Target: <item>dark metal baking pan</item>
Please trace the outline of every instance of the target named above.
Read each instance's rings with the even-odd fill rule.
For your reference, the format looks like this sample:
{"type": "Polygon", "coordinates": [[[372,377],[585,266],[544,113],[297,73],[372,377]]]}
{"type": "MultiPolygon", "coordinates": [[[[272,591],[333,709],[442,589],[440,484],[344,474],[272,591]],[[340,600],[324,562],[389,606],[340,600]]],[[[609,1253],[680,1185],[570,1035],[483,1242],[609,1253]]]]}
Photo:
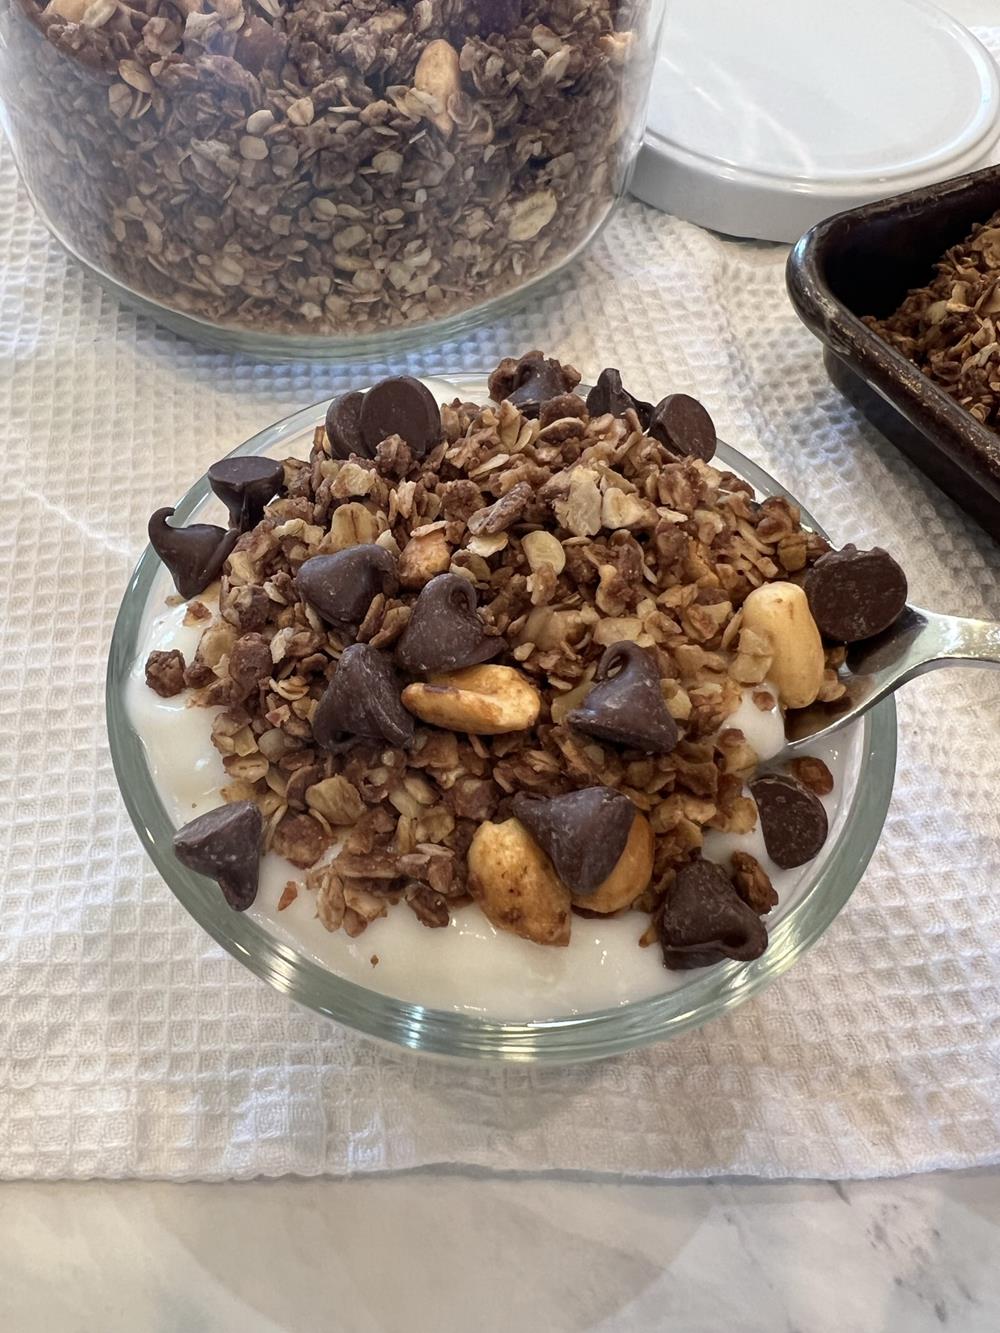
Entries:
{"type": "Polygon", "coordinates": [[[861,315],[887,316],[897,308],[909,290],[931,281],[936,261],[1000,207],[1000,167],[988,169],[845,212],[819,223],[803,236],[789,256],[787,272],[789,295],[800,317],[825,345],[825,365],[835,385],[916,465],[990,533],[1000,541],[1000,435],[977,420],[913,364],[863,323],[861,315]]]}

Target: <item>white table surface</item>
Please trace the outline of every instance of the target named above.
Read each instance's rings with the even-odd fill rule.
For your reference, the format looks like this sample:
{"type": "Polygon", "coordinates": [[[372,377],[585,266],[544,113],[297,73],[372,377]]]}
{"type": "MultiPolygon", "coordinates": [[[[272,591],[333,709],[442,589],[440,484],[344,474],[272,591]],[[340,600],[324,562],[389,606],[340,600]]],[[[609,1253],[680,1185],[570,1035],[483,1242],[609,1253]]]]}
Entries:
{"type": "MultiPolygon", "coordinates": [[[[122,1183],[0,1185],[0,1330],[21,1333],[316,1333],[459,1333],[681,1330],[692,1333],[941,1333],[997,1333],[1000,1321],[1000,1172],[939,1173],[888,1181],[789,1183],[739,1181],[642,1183],[485,1177],[431,1171],[351,1180],[285,1181],[227,1185],[122,1183]]],[[[950,0],[942,6],[969,25],[998,22],[997,0],[950,0]]]]}

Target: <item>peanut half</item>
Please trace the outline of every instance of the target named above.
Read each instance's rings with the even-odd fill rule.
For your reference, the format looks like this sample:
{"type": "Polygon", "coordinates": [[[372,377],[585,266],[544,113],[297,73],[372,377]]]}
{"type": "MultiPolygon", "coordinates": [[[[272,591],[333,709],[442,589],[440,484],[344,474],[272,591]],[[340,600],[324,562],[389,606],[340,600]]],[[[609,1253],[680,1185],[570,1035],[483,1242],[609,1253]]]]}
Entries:
{"type": "Polygon", "coordinates": [[[576,905],[601,914],[612,913],[628,907],[646,890],[652,876],[654,857],[654,836],[649,822],[642,813],[637,812],[631,826],[625,846],[611,874],[589,895],[574,896],[573,901],[576,905]]]}
{"type": "Polygon", "coordinates": [[[445,39],[435,39],[426,46],[419,59],[414,74],[414,87],[419,91],[434,97],[439,109],[430,119],[444,136],[451,136],[455,123],[448,111],[448,100],[460,91],[461,79],[459,53],[445,39]]]}
{"type": "Polygon", "coordinates": [[[523,674],[509,666],[481,665],[431,676],[426,682],[417,682],[407,686],[401,696],[403,705],[423,721],[449,730],[480,735],[494,735],[526,729],[536,723],[541,707],[541,695],[523,674]]]}
{"type": "Polygon", "coordinates": [[[571,901],[569,892],[556,875],[549,860],[521,822],[513,818],[499,824],[484,823],[476,831],[468,851],[469,889],[484,914],[497,929],[510,932],[539,944],[563,946],[569,944],[571,923],[571,901]]]}
{"type": "Polygon", "coordinates": [[[811,614],[803,588],[789,582],[778,581],[758,587],[747,598],[743,607],[743,628],[764,637],[771,646],[773,658],[768,675],[778,692],[781,703],[790,708],[804,708],[815,702],[823,685],[824,651],[819,631],[811,614]]]}

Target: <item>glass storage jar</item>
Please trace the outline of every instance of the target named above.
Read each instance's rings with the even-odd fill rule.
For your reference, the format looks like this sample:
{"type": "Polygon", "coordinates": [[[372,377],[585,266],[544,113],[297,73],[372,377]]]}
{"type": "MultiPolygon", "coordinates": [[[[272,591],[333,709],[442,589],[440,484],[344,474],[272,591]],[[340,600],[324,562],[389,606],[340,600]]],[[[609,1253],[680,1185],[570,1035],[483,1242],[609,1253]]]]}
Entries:
{"type": "Polygon", "coordinates": [[[641,138],[663,0],[0,0],[0,74],[5,128],[33,202],[61,244],[120,294],[179,331],[220,346],[271,356],[364,355],[465,328],[573,257],[591,240],[624,192],[641,138]]]}

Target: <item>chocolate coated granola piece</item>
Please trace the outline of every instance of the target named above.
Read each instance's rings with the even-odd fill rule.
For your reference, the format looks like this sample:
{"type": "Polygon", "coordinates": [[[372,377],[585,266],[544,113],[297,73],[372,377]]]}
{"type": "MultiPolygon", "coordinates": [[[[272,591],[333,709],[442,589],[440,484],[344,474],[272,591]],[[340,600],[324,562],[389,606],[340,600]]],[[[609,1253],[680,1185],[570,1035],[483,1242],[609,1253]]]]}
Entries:
{"type": "Polygon", "coordinates": [[[367,456],[373,457],[379,444],[390,436],[398,435],[407,443],[415,457],[422,458],[443,437],[440,409],[434,397],[424,385],[412,377],[402,376],[385,379],[373,386],[365,395],[360,410],[360,432],[367,456]]]}
{"type": "Polygon", "coordinates": [[[905,607],[908,588],[905,573],[896,561],[882,547],[864,551],[848,544],[841,550],[824,554],[808,572],[804,585],[813,617],[822,633],[834,641],[849,644],[875,636],[893,624],[905,607]]]}
{"type": "Polygon", "coordinates": [[[758,807],[763,837],[769,856],[781,869],[793,869],[814,858],[825,843],[828,832],[827,814],[818,796],[794,778],[785,774],[769,773],[755,778],[749,785],[758,807]]]}
{"type": "Polygon", "coordinates": [[[166,651],[154,651],[149,654],[145,668],[145,684],[163,698],[174,697],[185,688],[185,659],[178,649],[166,651]]]}
{"type": "Polygon", "coordinates": [[[686,394],[672,394],[661,400],[653,410],[651,422],[648,428],[649,433],[674,454],[680,457],[695,456],[708,463],[714,455],[717,441],[715,426],[710,415],[700,402],[686,394]]]}
{"type": "Polygon", "coordinates": [[[383,740],[394,746],[405,746],[414,734],[414,720],[400,703],[400,690],[390,658],[368,644],[360,643],[348,647],[341,656],[336,671],[313,716],[312,729],[316,744],[335,752],[347,748],[358,738],[383,740]]]}
{"type": "Polygon", "coordinates": [[[352,455],[374,457],[375,448],[367,449],[362,440],[360,421],[361,410],[365,396],[361,391],[354,390],[336,397],[331,402],[324,420],[332,457],[346,459],[352,455]]]}
{"type": "Polygon", "coordinates": [[[396,648],[396,660],[403,669],[412,673],[448,671],[483,663],[493,659],[505,646],[504,639],[495,635],[488,635],[478,614],[476,591],[466,578],[450,573],[443,573],[431,579],[424,587],[412,608],[410,618],[396,648]]]}
{"type": "Polygon", "coordinates": [[[348,548],[333,554],[313,557],[303,563],[294,580],[303,599],[313,606],[323,620],[332,625],[360,625],[375,596],[380,592],[392,595],[398,586],[394,556],[381,546],[371,543],[348,548]]]}
{"type": "Polygon", "coordinates": [[[186,599],[196,596],[212,583],[220,574],[225,561],[235,545],[240,535],[237,529],[226,530],[214,525],[196,524],[185,527],[171,527],[167,521],[175,512],[173,507],[165,507],[156,511],[149,520],[148,533],[151,545],[168,569],[179,594],[186,599]]]}
{"type": "Polygon", "coordinates": [[[184,866],[217,881],[229,905],[237,911],[245,911],[253,902],[258,891],[259,867],[263,837],[263,816],[258,806],[251,800],[226,804],[191,821],[175,833],[173,840],[174,854],[184,866]]]}
{"type": "Polygon", "coordinates": [[[632,642],[624,641],[608,646],[598,664],[594,685],[580,706],[569,713],[567,719],[571,726],[601,740],[624,745],[650,753],[670,753],[679,741],[679,728],[666,707],[660,687],[660,678],[653,660],[645,650],[632,642]]]}
{"type": "Polygon", "coordinates": [[[262,519],[265,505],[282,489],[284,472],[281,462],[263,457],[236,457],[219,460],[210,467],[207,475],[212,490],[228,509],[231,526],[244,533],[256,526],[262,519]]]}
{"type": "Polygon", "coordinates": [[[637,809],[628,797],[608,787],[598,786],[547,799],[520,792],[512,803],[513,814],[524,824],[551,861],[562,882],[576,895],[591,895],[609,877],[623,853],[637,809]]]}
{"type": "Polygon", "coordinates": [[[768,940],[767,930],[757,915],[740,897],[726,872],[715,863],[699,858],[682,867],[666,896],[658,921],[660,938],[665,966],[674,970],[684,970],[706,966],[729,959],[748,961],[758,957],[765,951],[768,940]]]}
{"type": "Polygon", "coordinates": [[[619,371],[614,368],[606,368],[601,373],[595,385],[587,395],[586,403],[590,416],[595,417],[610,413],[617,417],[623,416],[630,408],[635,410],[644,429],[648,430],[653,414],[653,405],[638,399],[624,388],[619,371]]]}
{"type": "Polygon", "coordinates": [[[531,351],[517,360],[505,358],[490,377],[489,388],[492,397],[499,401],[506,399],[526,417],[538,417],[542,404],[572,391],[579,382],[579,375],[555,359],[547,358],[539,351],[531,351]]]}

